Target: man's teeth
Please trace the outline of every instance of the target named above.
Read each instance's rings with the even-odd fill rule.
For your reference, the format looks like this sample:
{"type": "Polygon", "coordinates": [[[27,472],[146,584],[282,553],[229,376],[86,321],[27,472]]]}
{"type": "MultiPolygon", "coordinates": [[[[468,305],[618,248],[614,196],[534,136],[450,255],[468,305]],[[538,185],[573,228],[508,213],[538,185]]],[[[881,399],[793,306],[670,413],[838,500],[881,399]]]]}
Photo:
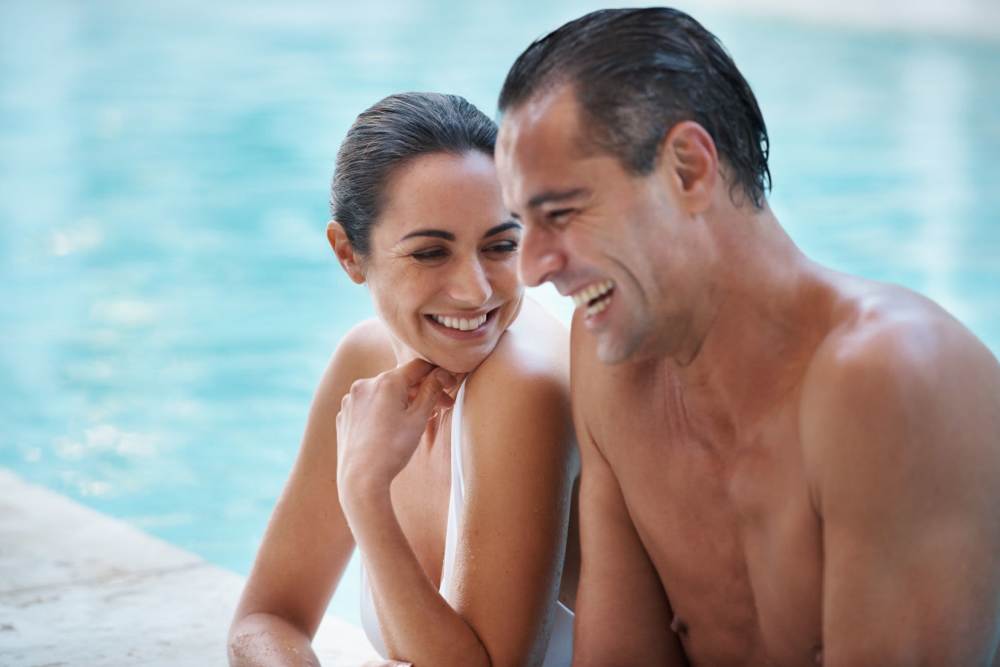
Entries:
{"type": "Polygon", "coordinates": [[[601,312],[607,308],[610,303],[610,299],[601,299],[601,300],[592,305],[588,306],[585,311],[586,317],[590,317],[595,315],[601,312]]]}
{"type": "Polygon", "coordinates": [[[487,318],[488,314],[484,314],[476,318],[471,319],[446,317],[435,315],[430,316],[438,323],[449,328],[464,331],[468,331],[476,329],[483,325],[487,318]]]}
{"type": "MultiPolygon", "coordinates": [[[[572,295],[575,306],[578,307],[585,305],[594,299],[603,296],[612,290],[614,284],[610,279],[600,283],[596,283],[585,288],[572,295]]],[[[604,309],[602,308],[594,312],[599,312],[604,309]]],[[[595,304],[595,308],[601,304],[595,304]]],[[[588,314],[590,314],[590,308],[588,308],[588,314]]]]}

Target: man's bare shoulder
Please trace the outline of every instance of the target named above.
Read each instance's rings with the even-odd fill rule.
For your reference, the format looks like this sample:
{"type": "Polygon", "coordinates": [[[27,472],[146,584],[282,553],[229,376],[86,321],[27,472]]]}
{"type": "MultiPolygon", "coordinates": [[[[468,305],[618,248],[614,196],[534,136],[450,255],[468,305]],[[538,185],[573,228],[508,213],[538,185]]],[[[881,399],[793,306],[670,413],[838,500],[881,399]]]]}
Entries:
{"type": "Polygon", "coordinates": [[[989,349],[963,325],[933,301],[902,287],[855,281],[832,309],[830,330],[817,348],[803,379],[800,409],[800,433],[807,465],[819,466],[831,456],[850,455],[850,448],[891,443],[914,446],[917,441],[948,446],[958,440],[983,441],[989,429],[1000,429],[1000,367],[989,349]],[[922,438],[907,437],[906,431],[921,431],[922,438]]]}
{"type": "Polygon", "coordinates": [[[844,382],[854,383],[896,378],[907,380],[924,379],[938,384],[957,379],[963,383],[981,374],[969,374],[970,367],[997,370],[997,363],[990,350],[956,319],[932,300],[902,287],[861,281],[832,308],[830,330],[817,348],[804,379],[805,399],[811,398],[825,389],[836,389],[844,382]]]}

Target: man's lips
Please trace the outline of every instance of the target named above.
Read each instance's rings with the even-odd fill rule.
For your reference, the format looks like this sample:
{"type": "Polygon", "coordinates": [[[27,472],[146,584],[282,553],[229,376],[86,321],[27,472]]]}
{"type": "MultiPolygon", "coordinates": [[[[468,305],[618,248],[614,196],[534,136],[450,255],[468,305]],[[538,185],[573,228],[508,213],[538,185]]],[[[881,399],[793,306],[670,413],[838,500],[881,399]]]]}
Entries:
{"type": "Polygon", "coordinates": [[[614,282],[610,280],[602,280],[588,285],[569,294],[573,300],[576,307],[588,306],[588,309],[600,303],[610,297],[614,289],[614,282]]]}

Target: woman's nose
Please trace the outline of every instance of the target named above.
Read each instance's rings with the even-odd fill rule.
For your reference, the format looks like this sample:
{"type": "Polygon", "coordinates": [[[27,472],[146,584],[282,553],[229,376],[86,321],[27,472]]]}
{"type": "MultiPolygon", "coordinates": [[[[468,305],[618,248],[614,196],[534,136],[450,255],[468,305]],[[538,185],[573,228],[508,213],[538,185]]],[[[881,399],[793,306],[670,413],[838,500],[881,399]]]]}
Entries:
{"type": "Polygon", "coordinates": [[[488,276],[480,261],[474,261],[461,262],[457,270],[453,273],[449,289],[450,295],[454,300],[471,307],[477,307],[485,303],[492,295],[493,289],[488,276]]]}

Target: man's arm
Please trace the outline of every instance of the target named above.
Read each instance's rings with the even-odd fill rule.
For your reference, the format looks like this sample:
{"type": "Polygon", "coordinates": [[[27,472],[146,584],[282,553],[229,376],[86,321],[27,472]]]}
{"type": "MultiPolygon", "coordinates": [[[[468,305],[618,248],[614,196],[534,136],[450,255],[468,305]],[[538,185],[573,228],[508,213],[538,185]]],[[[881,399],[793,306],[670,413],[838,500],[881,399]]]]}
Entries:
{"type": "Polygon", "coordinates": [[[672,615],[667,598],[656,572],[635,530],[614,474],[581,424],[577,428],[581,454],[580,527],[582,566],[578,590],[574,635],[574,667],[608,667],[640,665],[682,666],[687,664],[676,636],[670,629],[672,615]]]}
{"type": "Polygon", "coordinates": [[[825,666],[991,665],[1000,635],[1000,485],[1000,369],[990,353],[954,320],[928,322],[878,323],[832,338],[819,351],[808,376],[803,397],[802,428],[806,467],[823,527],[824,564],[823,637],[825,666]]]}
{"type": "Polygon", "coordinates": [[[576,601],[574,635],[574,667],[622,667],[638,665],[680,667],[688,665],[677,636],[670,629],[672,614],[666,594],[633,524],[617,479],[591,435],[586,416],[595,404],[603,410],[612,409],[610,405],[588,397],[600,381],[604,371],[588,344],[587,335],[581,335],[578,322],[574,322],[572,338],[572,396],[574,420],[581,460],[580,515],[581,572],[576,601]]]}

